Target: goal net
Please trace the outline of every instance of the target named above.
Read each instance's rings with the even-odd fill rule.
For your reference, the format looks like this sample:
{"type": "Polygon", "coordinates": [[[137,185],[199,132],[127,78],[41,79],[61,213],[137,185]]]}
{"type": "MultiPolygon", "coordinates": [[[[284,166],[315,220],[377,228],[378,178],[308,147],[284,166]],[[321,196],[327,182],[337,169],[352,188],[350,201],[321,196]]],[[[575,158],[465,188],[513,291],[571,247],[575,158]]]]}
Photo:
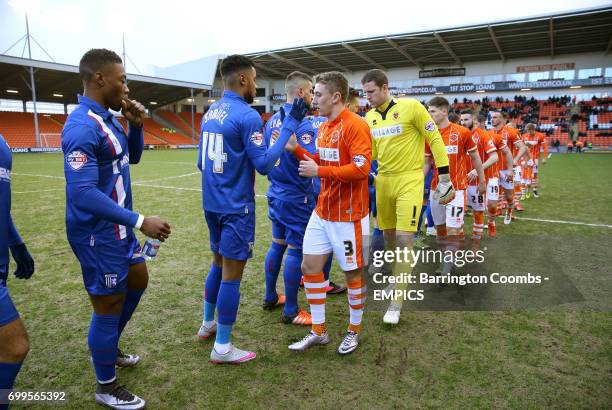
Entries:
{"type": "Polygon", "coordinates": [[[61,147],[61,133],[41,133],[41,144],[43,148],[56,148],[61,147]]]}

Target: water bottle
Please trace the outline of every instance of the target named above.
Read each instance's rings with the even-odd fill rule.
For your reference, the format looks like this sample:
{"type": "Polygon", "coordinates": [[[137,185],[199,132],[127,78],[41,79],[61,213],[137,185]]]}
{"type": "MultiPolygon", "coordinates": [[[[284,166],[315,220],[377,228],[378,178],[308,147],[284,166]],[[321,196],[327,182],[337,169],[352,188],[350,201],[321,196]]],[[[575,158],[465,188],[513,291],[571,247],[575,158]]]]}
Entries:
{"type": "Polygon", "coordinates": [[[148,238],[142,248],[141,253],[143,258],[148,261],[155,259],[159,250],[161,244],[160,240],[152,238],[148,238]]]}

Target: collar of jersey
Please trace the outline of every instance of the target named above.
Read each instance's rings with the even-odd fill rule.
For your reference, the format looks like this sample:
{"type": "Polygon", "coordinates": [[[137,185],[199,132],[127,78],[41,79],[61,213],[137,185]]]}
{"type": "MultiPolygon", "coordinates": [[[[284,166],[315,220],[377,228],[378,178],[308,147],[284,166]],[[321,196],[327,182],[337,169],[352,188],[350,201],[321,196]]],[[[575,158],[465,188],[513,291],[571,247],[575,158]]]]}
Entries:
{"type": "Polygon", "coordinates": [[[245,101],[243,97],[236,93],[232,91],[228,90],[224,90],[223,95],[224,98],[232,98],[239,99],[243,101],[245,101]]]}
{"type": "Polygon", "coordinates": [[[78,95],[78,100],[79,104],[83,104],[89,108],[95,113],[101,115],[104,119],[108,119],[113,117],[113,115],[110,111],[105,109],[101,106],[94,100],[82,95],[78,95]]]}
{"type": "Polygon", "coordinates": [[[334,120],[329,122],[330,126],[334,126],[336,124],[349,113],[348,109],[344,108],[343,109],[334,120]]]}
{"type": "Polygon", "coordinates": [[[387,110],[387,108],[395,102],[393,98],[390,99],[390,100],[377,108],[376,109],[377,112],[381,113],[387,110]]]}

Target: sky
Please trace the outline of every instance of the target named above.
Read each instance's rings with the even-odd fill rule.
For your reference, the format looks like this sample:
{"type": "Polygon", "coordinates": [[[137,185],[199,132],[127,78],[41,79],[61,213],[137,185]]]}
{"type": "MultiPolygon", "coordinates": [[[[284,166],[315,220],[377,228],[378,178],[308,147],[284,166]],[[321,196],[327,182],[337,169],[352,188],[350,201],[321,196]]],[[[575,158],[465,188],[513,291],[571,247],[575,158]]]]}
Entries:
{"type": "MultiPolygon", "coordinates": [[[[374,36],[463,26],[612,5],[612,0],[515,0],[507,1],[475,0],[466,2],[439,0],[418,2],[409,0],[387,0],[381,8],[376,0],[294,1],[247,0],[217,1],[175,0],[171,1],[143,0],[0,0],[0,54],[4,52],[26,32],[24,12],[27,8],[31,34],[57,62],[77,65],[82,54],[91,48],[110,48],[121,54],[123,34],[126,40],[126,52],[135,65],[128,62],[127,71],[147,73],[151,65],[165,67],[211,55],[253,52],[374,36]]],[[[33,45],[33,59],[50,60],[37,45],[33,45]]],[[[21,56],[23,42],[7,54],[21,56]]]]}

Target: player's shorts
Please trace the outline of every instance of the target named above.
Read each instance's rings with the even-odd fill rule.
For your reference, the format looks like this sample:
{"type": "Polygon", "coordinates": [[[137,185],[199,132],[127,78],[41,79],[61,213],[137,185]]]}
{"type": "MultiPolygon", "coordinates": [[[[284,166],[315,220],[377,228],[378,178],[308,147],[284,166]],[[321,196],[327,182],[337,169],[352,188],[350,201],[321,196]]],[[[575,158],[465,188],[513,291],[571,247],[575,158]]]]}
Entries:
{"type": "Polygon", "coordinates": [[[534,178],[538,173],[539,167],[539,159],[535,159],[534,161],[533,170],[533,174],[534,178]]]}
{"type": "Polygon", "coordinates": [[[532,166],[527,166],[527,165],[523,167],[522,168],[522,178],[523,176],[522,183],[525,185],[529,185],[531,184],[533,168],[532,166]]]}
{"type": "Polygon", "coordinates": [[[522,182],[523,168],[519,165],[515,165],[513,169],[514,174],[513,175],[514,185],[520,185],[522,182]]]}
{"type": "Polygon", "coordinates": [[[16,320],[20,317],[11,299],[6,286],[6,281],[8,274],[8,265],[2,265],[0,268],[0,326],[3,326],[16,320]]]}
{"type": "Polygon", "coordinates": [[[210,246],[212,251],[230,259],[243,261],[252,257],[254,243],[255,229],[255,213],[237,214],[228,214],[205,211],[205,217],[209,230],[210,246]]]}
{"type": "Polygon", "coordinates": [[[506,190],[510,190],[514,188],[514,184],[513,182],[509,182],[507,181],[507,177],[509,173],[507,170],[500,170],[499,185],[502,188],[506,190]]]}
{"type": "Polygon", "coordinates": [[[481,212],[485,210],[485,194],[478,194],[478,186],[473,185],[469,185],[467,189],[467,205],[471,207],[474,211],[481,212]]]}
{"type": "Polygon", "coordinates": [[[498,201],[499,199],[499,184],[498,179],[499,178],[496,177],[492,178],[488,178],[487,182],[486,201],[498,201]]]}
{"type": "MultiPolygon", "coordinates": [[[[430,195],[430,204],[432,216],[435,225],[445,225],[450,228],[460,228],[464,225],[465,202],[465,190],[457,190],[455,193],[455,198],[449,203],[445,205],[441,205],[438,201],[433,200],[430,195]]],[[[433,196],[433,190],[431,194],[433,196]]]]}
{"type": "Polygon", "coordinates": [[[122,293],[126,290],[128,274],[130,266],[144,262],[144,258],[140,254],[140,246],[135,235],[133,233],[125,239],[103,244],[96,244],[93,246],[86,244],[70,243],[72,249],[80,264],[83,277],[84,285],[88,293],[94,295],[106,295],[122,293]]]}
{"type": "Polygon", "coordinates": [[[351,222],[335,222],[326,220],[319,217],[316,212],[313,212],[307,226],[304,238],[303,253],[307,255],[322,255],[334,253],[340,267],[344,271],[351,271],[367,265],[368,249],[367,239],[370,232],[369,217],[368,215],[360,220],[351,222]]]}
{"type": "Polygon", "coordinates": [[[424,177],[422,172],[416,172],[405,175],[397,176],[390,176],[378,175],[376,179],[376,201],[378,224],[378,228],[382,230],[389,229],[394,229],[411,232],[416,232],[421,209],[423,201],[424,183],[424,177]]]}
{"type": "Polygon", "coordinates": [[[268,197],[268,216],[272,224],[272,238],[284,240],[289,245],[298,249],[302,248],[305,230],[315,205],[314,201],[314,197],[309,198],[307,202],[286,201],[276,198],[268,197]]]}

